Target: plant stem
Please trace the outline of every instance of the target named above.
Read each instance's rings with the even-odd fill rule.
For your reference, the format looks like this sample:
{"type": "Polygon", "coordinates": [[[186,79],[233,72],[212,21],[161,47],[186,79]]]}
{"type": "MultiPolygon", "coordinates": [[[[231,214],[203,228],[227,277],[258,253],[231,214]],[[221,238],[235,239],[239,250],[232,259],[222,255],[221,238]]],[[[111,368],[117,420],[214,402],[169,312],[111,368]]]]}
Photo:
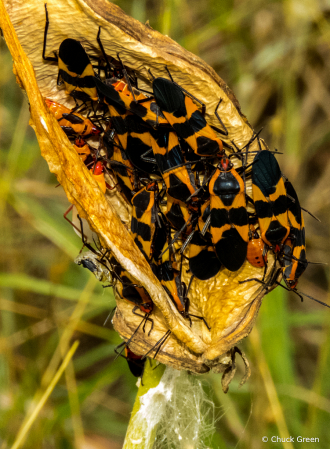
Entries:
{"type": "MultiPolygon", "coordinates": [[[[144,420],[143,421],[139,420],[139,428],[136,424],[134,418],[140,408],[140,398],[148,392],[152,388],[157,387],[162,377],[166,367],[165,365],[159,364],[155,360],[147,358],[141,384],[139,387],[129,423],[123,447],[123,449],[152,449],[154,438],[149,438],[149,444],[146,445],[145,436],[147,430],[148,422],[144,420]]],[[[156,426],[153,430],[154,434],[156,431],[156,426]]]]}

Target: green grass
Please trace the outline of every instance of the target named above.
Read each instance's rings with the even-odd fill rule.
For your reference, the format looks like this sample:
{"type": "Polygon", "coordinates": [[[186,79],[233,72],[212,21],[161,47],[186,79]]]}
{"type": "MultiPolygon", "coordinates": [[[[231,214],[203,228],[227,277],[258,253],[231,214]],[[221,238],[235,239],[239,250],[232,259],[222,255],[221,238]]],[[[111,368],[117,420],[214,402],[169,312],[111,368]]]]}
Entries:
{"type": "MultiPolygon", "coordinates": [[[[0,288],[0,449],[10,448],[33,403],[37,401],[56,372],[73,341],[78,339],[80,343],[74,358],[57,384],[29,432],[24,448],[84,448],[83,440],[89,443],[91,448],[121,447],[136,392],[135,381],[123,360],[114,361],[113,348],[121,341],[109,324],[102,326],[115,302],[109,289],[103,290],[87,272],[73,263],[82,243],[62,217],[68,206],[67,200],[40,154],[33,131],[28,126],[28,105],[14,80],[10,56],[2,40],[0,46],[0,172],[1,249],[0,288]]],[[[308,260],[325,263],[329,261],[329,193],[330,47],[329,9],[321,8],[317,2],[281,1],[199,1],[195,0],[133,1],[122,0],[115,2],[129,14],[170,36],[211,65],[235,92],[247,117],[257,131],[264,126],[263,136],[269,146],[283,152],[279,159],[282,170],[294,184],[302,203],[323,221],[319,224],[306,214],[306,229],[308,260]]],[[[251,362],[252,377],[244,387],[238,388],[243,369],[242,363],[228,394],[221,393],[221,375],[205,375],[218,409],[217,431],[210,448],[266,448],[276,443],[262,443],[261,436],[286,435],[320,438],[320,443],[279,444],[275,447],[326,448],[330,446],[329,422],[330,404],[330,312],[307,298],[303,303],[295,296],[278,288],[265,298],[253,333],[241,345],[251,362]]],[[[327,302],[329,270],[326,266],[311,265],[299,283],[301,290],[327,302]]]]}

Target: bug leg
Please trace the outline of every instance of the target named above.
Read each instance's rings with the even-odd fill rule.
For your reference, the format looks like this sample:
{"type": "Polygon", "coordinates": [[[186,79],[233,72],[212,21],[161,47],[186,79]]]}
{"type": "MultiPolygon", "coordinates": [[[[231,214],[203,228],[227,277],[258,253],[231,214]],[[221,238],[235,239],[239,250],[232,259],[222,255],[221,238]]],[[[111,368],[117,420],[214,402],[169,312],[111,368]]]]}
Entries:
{"type": "Polygon", "coordinates": [[[168,245],[166,249],[161,253],[158,259],[160,259],[172,246],[175,241],[177,241],[184,230],[189,224],[193,224],[192,221],[192,215],[190,215],[190,216],[186,223],[184,224],[180,230],[175,233],[174,237],[168,245]]]}
{"type": "Polygon", "coordinates": [[[186,201],[187,202],[201,190],[205,187],[212,177],[215,172],[215,169],[210,176],[205,180],[203,180],[203,182],[200,188],[196,190],[193,194],[188,197],[186,201]]]}
{"type": "Polygon", "coordinates": [[[45,56],[47,40],[47,36],[49,25],[49,20],[48,16],[47,3],[44,4],[45,8],[46,20],[44,32],[44,36],[43,47],[42,58],[47,61],[58,62],[58,58],[56,52],[54,52],[55,56],[56,57],[47,57],[45,56]]]}
{"type": "Polygon", "coordinates": [[[100,37],[101,31],[101,27],[100,25],[97,36],[97,41],[98,43],[103,56],[106,64],[106,78],[110,77],[111,69],[110,62],[109,64],[108,58],[105,51],[100,37]]]}
{"type": "Polygon", "coordinates": [[[211,330],[211,328],[207,323],[204,317],[191,314],[188,314],[192,317],[194,317],[198,319],[203,321],[208,330],[211,330]]]}
{"type": "Polygon", "coordinates": [[[201,232],[201,233],[204,237],[210,225],[211,219],[211,213],[210,213],[206,220],[203,228],[201,232]]]}
{"type": "Polygon", "coordinates": [[[145,316],[143,319],[137,327],[135,331],[133,333],[129,339],[126,343],[126,345],[127,347],[132,340],[135,335],[138,331],[141,326],[144,322],[145,320],[145,316]]]}
{"type": "Polygon", "coordinates": [[[179,253],[182,254],[183,254],[183,253],[188,245],[192,239],[196,231],[197,230],[195,230],[191,232],[183,244],[181,248],[179,253]]]}
{"type": "Polygon", "coordinates": [[[267,271],[268,267],[267,258],[266,260],[266,255],[268,250],[268,246],[265,244],[263,249],[262,258],[264,262],[265,267],[264,270],[262,281],[264,281],[267,271]]]}
{"type": "Polygon", "coordinates": [[[119,356],[120,356],[126,359],[126,358],[122,353],[124,350],[126,346],[126,342],[123,342],[117,346],[114,350],[114,352],[118,355],[115,358],[116,361],[119,356]],[[118,351],[122,346],[123,348],[119,353],[118,351]]]}
{"type": "Polygon", "coordinates": [[[221,130],[218,128],[214,126],[212,126],[210,127],[219,133],[223,135],[228,136],[228,130],[224,124],[217,111],[222,101],[222,99],[221,97],[217,105],[214,113],[221,124],[225,131],[221,130]]]}
{"type": "Polygon", "coordinates": [[[143,356],[141,360],[144,360],[153,350],[157,348],[153,358],[155,358],[163,345],[164,345],[168,337],[170,336],[171,332],[169,329],[154,346],[143,356]]]}
{"type": "Polygon", "coordinates": [[[135,306],[132,311],[132,313],[136,315],[144,318],[143,331],[145,334],[145,329],[147,321],[149,321],[151,322],[151,326],[149,332],[148,331],[148,336],[150,336],[150,334],[153,329],[154,324],[154,320],[149,317],[150,314],[146,313],[144,316],[139,314],[140,313],[136,313],[136,310],[140,308],[137,306],[135,306]]]}

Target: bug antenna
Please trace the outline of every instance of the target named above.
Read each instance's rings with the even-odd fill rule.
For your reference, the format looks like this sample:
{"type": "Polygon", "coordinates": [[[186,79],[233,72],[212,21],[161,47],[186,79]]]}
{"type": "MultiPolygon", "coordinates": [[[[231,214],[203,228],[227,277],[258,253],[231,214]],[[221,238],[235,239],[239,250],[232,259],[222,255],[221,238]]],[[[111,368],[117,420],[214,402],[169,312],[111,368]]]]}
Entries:
{"type": "Polygon", "coordinates": [[[165,68],[172,82],[174,82],[173,78],[169,70],[167,65],[165,65],[165,68]]]}
{"type": "Polygon", "coordinates": [[[311,296],[301,292],[299,292],[296,290],[291,290],[296,293],[304,296],[326,307],[330,308],[330,305],[327,304],[311,296]]]}
{"type": "Polygon", "coordinates": [[[306,209],[302,207],[300,208],[303,210],[316,220],[319,222],[321,222],[321,220],[309,211],[306,209]]]}

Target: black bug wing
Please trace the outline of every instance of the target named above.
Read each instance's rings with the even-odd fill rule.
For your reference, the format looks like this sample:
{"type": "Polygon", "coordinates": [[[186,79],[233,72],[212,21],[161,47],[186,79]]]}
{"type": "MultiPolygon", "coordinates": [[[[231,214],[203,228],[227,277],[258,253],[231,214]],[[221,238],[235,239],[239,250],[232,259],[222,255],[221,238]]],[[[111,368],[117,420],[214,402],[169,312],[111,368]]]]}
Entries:
{"type": "Polygon", "coordinates": [[[202,247],[201,250],[196,256],[189,258],[189,267],[193,275],[197,278],[204,281],[209,279],[215,276],[219,271],[222,265],[220,261],[217,257],[214,251],[207,251],[207,241],[200,236],[202,235],[198,232],[195,232],[190,244],[202,247]]]}
{"type": "Polygon", "coordinates": [[[149,162],[144,160],[141,156],[145,153],[150,150],[150,147],[144,143],[141,139],[128,135],[127,142],[127,146],[126,153],[129,159],[133,166],[146,173],[151,174],[160,175],[158,168],[156,163],[149,162]]]}
{"type": "Polygon", "coordinates": [[[102,94],[110,104],[115,106],[119,105],[121,111],[125,112],[126,110],[125,104],[121,99],[119,94],[114,88],[111,84],[106,84],[104,83],[96,77],[93,77],[98,92],[102,94]]]}
{"type": "Polygon", "coordinates": [[[156,78],[153,82],[153,92],[157,103],[161,110],[170,113],[178,113],[183,116],[185,116],[186,112],[184,103],[185,97],[180,87],[175,84],[169,80],[162,78],[156,78]]]}
{"type": "Polygon", "coordinates": [[[247,242],[244,241],[238,232],[235,228],[232,228],[223,232],[222,237],[215,245],[216,254],[219,259],[226,268],[231,271],[237,271],[243,264],[246,258],[247,252],[247,242]]]}
{"type": "Polygon", "coordinates": [[[287,193],[291,198],[288,198],[288,207],[289,211],[293,214],[297,222],[297,223],[302,224],[301,217],[301,209],[298,197],[296,192],[291,183],[292,182],[286,181],[285,184],[286,191],[287,193]],[[290,200],[292,197],[294,201],[290,200]]]}
{"type": "Polygon", "coordinates": [[[66,66],[69,71],[78,74],[76,75],[81,75],[84,71],[87,65],[91,64],[90,63],[89,57],[79,41],[72,39],[68,38],[63,41],[62,42],[59,48],[59,56],[66,66]]]}
{"type": "Polygon", "coordinates": [[[281,173],[279,165],[276,159],[273,154],[266,150],[264,150],[257,154],[254,159],[252,169],[252,183],[259,187],[263,194],[267,197],[271,194],[275,193],[276,187],[281,177],[281,173]]]}

